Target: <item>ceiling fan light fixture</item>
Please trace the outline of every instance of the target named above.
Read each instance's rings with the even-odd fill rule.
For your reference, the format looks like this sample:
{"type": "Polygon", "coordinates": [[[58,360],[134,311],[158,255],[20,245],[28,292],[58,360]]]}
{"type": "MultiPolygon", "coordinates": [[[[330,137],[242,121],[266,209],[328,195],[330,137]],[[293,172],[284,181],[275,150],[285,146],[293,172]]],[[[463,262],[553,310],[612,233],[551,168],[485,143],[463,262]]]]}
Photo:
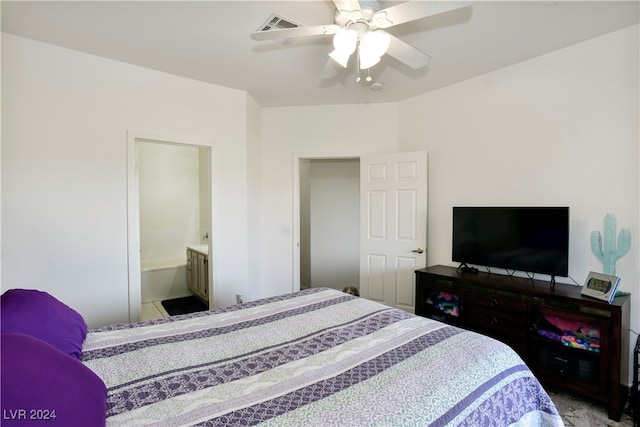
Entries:
{"type": "Polygon", "coordinates": [[[363,35],[360,47],[371,51],[375,55],[380,57],[386,53],[390,45],[390,35],[386,32],[379,30],[375,31],[371,31],[367,32],[363,35]]]}
{"type": "Polygon", "coordinates": [[[372,56],[368,55],[366,52],[360,51],[359,55],[360,63],[360,69],[367,69],[372,67],[377,64],[380,60],[381,59],[380,57],[372,56]]]}
{"type": "Polygon", "coordinates": [[[334,36],[333,40],[334,50],[328,55],[346,69],[349,58],[356,48],[358,39],[358,36],[356,31],[352,29],[339,29],[334,36]]]}
{"type": "Polygon", "coordinates": [[[335,50],[330,53],[329,54],[330,59],[331,58],[344,68],[347,68],[347,65],[351,54],[345,54],[336,50],[335,50]]]}
{"type": "Polygon", "coordinates": [[[350,54],[354,52],[356,47],[358,36],[356,31],[352,29],[341,29],[336,32],[333,39],[333,42],[335,50],[346,53],[350,54]]]}
{"type": "Polygon", "coordinates": [[[369,68],[378,63],[383,55],[386,53],[390,45],[390,38],[389,34],[383,31],[371,31],[364,33],[360,41],[359,48],[360,69],[365,69],[369,68]]]}

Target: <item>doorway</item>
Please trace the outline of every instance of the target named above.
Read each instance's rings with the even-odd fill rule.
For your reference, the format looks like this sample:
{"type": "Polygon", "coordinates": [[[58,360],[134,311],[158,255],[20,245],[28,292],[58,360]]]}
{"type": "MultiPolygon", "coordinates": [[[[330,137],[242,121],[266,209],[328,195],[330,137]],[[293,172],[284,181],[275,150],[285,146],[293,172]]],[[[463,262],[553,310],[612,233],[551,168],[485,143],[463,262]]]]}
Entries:
{"type": "MultiPolygon", "coordinates": [[[[359,251],[360,255],[358,284],[361,296],[394,307],[413,312],[415,301],[415,270],[426,266],[427,220],[427,153],[422,151],[359,156],[317,156],[294,155],[293,170],[293,234],[294,238],[292,291],[301,290],[301,277],[310,273],[305,270],[303,258],[308,256],[314,263],[317,256],[304,247],[306,229],[311,227],[305,221],[303,193],[301,188],[305,185],[302,177],[311,160],[357,159],[360,172],[359,180],[360,194],[356,198],[359,204],[359,251]]],[[[341,245],[342,235],[335,236],[328,252],[341,245]]],[[[309,260],[310,270],[314,264],[309,260]]],[[[313,213],[307,215],[312,218],[313,213]]]]}
{"type": "MultiPolygon", "coordinates": [[[[141,308],[143,303],[155,302],[157,307],[161,300],[190,295],[186,282],[186,245],[205,245],[209,250],[209,260],[213,256],[210,243],[213,239],[212,221],[211,160],[211,144],[205,144],[173,138],[163,138],[128,134],[128,206],[129,310],[131,323],[141,320],[141,308]]],[[[209,303],[212,307],[213,274],[209,270],[209,303]]]]}
{"type": "Polygon", "coordinates": [[[312,287],[328,287],[341,290],[346,286],[359,286],[359,246],[360,213],[359,197],[360,191],[359,185],[360,163],[359,158],[330,158],[326,159],[300,159],[300,290],[312,287]]]}

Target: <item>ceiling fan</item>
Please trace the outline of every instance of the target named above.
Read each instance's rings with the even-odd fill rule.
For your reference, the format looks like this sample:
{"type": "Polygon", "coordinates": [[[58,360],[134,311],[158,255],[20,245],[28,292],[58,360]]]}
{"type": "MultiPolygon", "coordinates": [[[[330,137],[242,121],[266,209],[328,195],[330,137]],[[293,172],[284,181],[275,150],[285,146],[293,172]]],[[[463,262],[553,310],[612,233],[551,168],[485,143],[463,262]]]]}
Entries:
{"type": "Polygon", "coordinates": [[[402,41],[384,30],[394,26],[468,6],[471,1],[408,1],[383,9],[377,1],[332,0],[336,7],[334,24],[310,26],[298,26],[291,28],[270,29],[253,32],[251,38],[258,41],[269,40],[278,40],[314,36],[333,36],[334,49],[328,56],[345,69],[351,56],[357,50],[358,69],[367,69],[378,63],[383,55],[387,54],[414,69],[418,69],[428,65],[431,59],[429,55],[402,41]]]}

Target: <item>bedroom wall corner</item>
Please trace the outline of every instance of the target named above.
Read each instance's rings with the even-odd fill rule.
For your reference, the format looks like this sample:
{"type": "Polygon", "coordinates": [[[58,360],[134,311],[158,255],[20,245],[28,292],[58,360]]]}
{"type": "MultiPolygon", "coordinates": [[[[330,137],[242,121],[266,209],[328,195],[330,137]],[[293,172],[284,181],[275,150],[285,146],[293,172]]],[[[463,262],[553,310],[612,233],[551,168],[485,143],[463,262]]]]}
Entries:
{"type": "Polygon", "coordinates": [[[244,301],[257,299],[261,295],[262,281],[261,271],[262,267],[261,257],[255,254],[255,248],[261,248],[261,231],[262,193],[260,184],[262,171],[261,161],[262,153],[262,108],[251,96],[247,94],[247,180],[248,184],[247,201],[248,214],[247,219],[247,246],[249,254],[248,259],[248,279],[245,287],[236,289],[236,294],[244,295],[244,301]]]}

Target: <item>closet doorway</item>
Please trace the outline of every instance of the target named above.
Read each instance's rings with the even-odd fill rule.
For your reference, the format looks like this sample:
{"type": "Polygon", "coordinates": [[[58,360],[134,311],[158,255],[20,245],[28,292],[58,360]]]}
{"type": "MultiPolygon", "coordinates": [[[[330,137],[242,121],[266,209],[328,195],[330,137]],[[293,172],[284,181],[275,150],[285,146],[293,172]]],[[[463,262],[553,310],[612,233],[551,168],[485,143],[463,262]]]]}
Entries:
{"type": "MultiPolygon", "coordinates": [[[[359,235],[359,248],[352,253],[359,253],[359,278],[358,283],[361,296],[394,307],[413,312],[415,301],[415,270],[426,266],[427,220],[427,154],[423,151],[356,156],[313,156],[295,155],[293,166],[294,184],[293,271],[292,292],[308,286],[326,286],[339,289],[351,283],[352,279],[334,276],[331,270],[340,265],[335,256],[323,267],[333,276],[325,283],[316,282],[314,276],[317,258],[339,252],[344,245],[349,245],[350,232],[357,230],[359,235]],[[308,185],[303,177],[311,174],[310,168],[313,162],[321,159],[326,161],[340,159],[357,159],[359,174],[359,194],[352,197],[359,206],[359,219],[346,231],[338,232],[326,239],[330,243],[320,252],[314,252],[313,233],[314,208],[312,202],[305,200],[308,185]],[[306,277],[311,277],[310,285],[305,284],[306,277]]],[[[338,215],[331,220],[333,224],[346,221],[348,201],[343,204],[335,204],[338,215]]],[[[338,175],[334,172],[321,178],[330,181],[338,175]]],[[[333,191],[342,191],[344,184],[338,184],[333,191]]],[[[333,205],[325,200],[325,205],[333,205]]],[[[327,197],[330,201],[336,197],[327,197]]]]}
{"type": "MultiPolygon", "coordinates": [[[[129,300],[130,322],[141,320],[141,304],[158,303],[162,300],[190,295],[186,282],[186,245],[203,245],[209,249],[209,266],[213,265],[212,258],[212,246],[209,242],[213,240],[212,224],[211,145],[174,138],[161,138],[142,135],[128,135],[128,163],[129,279],[129,300]]],[[[209,267],[209,305],[213,308],[213,269],[209,267]]]]}
{"type": "Polygon", "coordinates": [[[359,286],[360,240],[359,234],[360,228],[360,158],[348,158],[312,158],[299,160],[300,213],[299,217],[300,225],[300,289],[315,287],[328,287],[341,290],[346,286],[359,286]]]}

